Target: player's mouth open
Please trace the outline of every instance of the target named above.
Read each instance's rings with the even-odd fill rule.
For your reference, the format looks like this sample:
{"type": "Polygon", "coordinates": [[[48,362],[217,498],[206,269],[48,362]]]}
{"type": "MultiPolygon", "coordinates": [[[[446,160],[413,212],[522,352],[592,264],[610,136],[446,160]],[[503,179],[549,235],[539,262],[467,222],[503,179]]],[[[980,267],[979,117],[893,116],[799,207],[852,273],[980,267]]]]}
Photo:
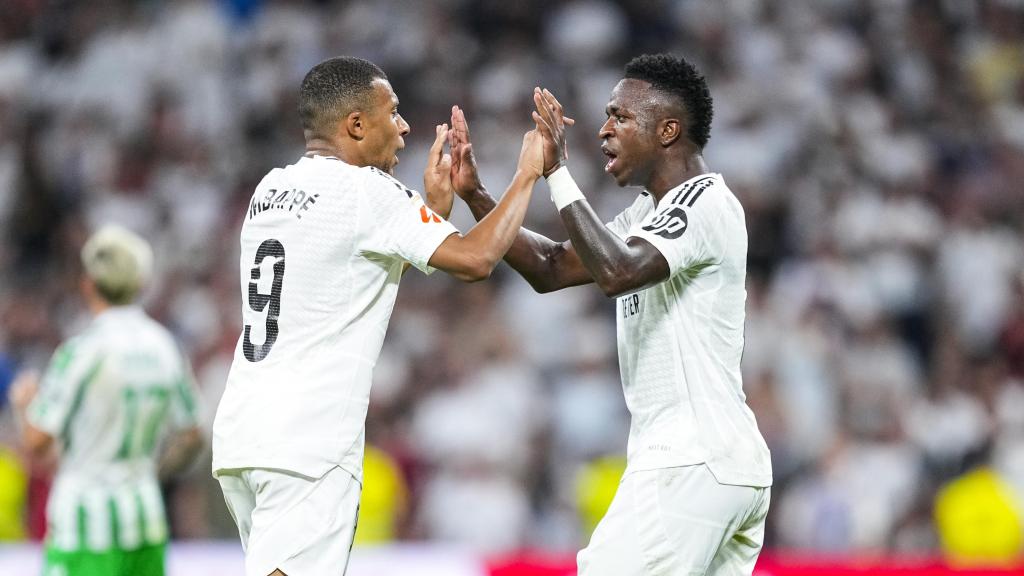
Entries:
{"type": "Polygon", "coordinates": [[[608,157],[608,161],[604,167],[605,172],[612,172],[616,163],[617,159],[617,155],[609,150],[602,147],[602,152],[608,157]]]}

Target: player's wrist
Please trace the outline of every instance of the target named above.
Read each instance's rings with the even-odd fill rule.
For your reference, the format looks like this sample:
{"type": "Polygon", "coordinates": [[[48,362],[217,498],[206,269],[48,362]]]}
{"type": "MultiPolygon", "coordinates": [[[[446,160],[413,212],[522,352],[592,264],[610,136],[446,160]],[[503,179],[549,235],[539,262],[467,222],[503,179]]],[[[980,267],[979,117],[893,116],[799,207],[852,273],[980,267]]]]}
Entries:
{"type": "Polygon", "coordinates": [[[560,169],[567,166],[567,161],[563,158],[557,162],[550,167],[546,167],[543,174],[544,178],[548,178],[550,176],[555,172],[560,169]]]}
{"type": "Polygon", "coordinates": [[[513,179],[531,184],[540,179],[542,174],[538,170],[519,167],[517,169],[513,179]]]}
{"type": "Polygon", "coordinates": [[[486,188],[482,184],[477,186],[466,189],[457,189],[456,192],[459,196],[467,201],[473,199],[486,196],[488,195],[486,188]]]}
{"type": "Polygon", "coordinates": [[[569,172],[568,167],[563,165],[551,173],[546,179],[548,183],[552,200],[555,204],[558,211],[572,203],[581,200],[586,200],[584,196],[569,172]]]}

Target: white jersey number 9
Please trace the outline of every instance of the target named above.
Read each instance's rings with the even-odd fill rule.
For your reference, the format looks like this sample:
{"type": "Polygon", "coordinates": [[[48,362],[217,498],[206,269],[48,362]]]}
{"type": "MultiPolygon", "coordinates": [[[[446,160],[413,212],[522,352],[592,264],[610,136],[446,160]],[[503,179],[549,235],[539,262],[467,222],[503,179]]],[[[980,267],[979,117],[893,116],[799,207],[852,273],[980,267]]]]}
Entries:
{"type": "Polygon", "coordinates": [[[259,362],[268,356],[279,334],[278,321],[280,310],[282,285],[285,268],[285,251],[281,242],[275,239],[269,239],[262,242],[257,251],[251,273],[248,291],[248,305],[255,312],[265,314],[265,336],[262,344],[254,344],[252,337],[253,325],[245,323],[243,347],[245,358],[251,362],[259,362]]]}

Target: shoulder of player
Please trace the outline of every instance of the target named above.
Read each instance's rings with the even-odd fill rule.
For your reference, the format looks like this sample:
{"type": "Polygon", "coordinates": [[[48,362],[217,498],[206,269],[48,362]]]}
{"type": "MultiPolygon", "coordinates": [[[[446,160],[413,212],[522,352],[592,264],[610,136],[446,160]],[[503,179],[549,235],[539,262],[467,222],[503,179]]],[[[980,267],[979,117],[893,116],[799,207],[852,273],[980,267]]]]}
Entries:
{"type": "Polygon", "coordinates": [[[360,173],[364,175],[364,182],[367,187],[375,190],[394,191],[399,192],[409,198],[413,198],[419,195],[393,176],[375,167],[369,166],[359,168],[360,173]]]}
{"type": "Polygon", "coordinates": [[[708,173],[691,179],[678,188],[671,191],[660,201],[660,206],[668,206],[681,207],[688,211],[705,211],[709,209],[718,209],[726,194],[731,194],[720,175],[715,173],[708,173]]]}

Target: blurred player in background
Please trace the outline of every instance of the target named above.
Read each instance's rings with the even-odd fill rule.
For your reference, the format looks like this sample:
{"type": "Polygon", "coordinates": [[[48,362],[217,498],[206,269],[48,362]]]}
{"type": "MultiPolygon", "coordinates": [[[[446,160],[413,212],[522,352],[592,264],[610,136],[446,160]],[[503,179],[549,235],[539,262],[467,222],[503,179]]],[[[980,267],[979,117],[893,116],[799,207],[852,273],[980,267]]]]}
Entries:
{"type": "Polygon", "coordinates": [[[244,326],[214,425],[213,468],[242,539],[248,576],[344,574],[354,534],[361,486],[365,425],[372,375],[404,270],[410,264],[426,272],[439,268],[464,281],[484,280],[507,251],[522,224],[534,184],[542,173],[542,142],[536,130],[526,133],[516,173],[502,201],[463,237],[447,220],[453,201],[451,157],[442,151],[448,136],[447,124],[438,126],[423,180],[427,201],[391,176],[409,127],[398,111],[398,99],[382,70],[359,58],[337,57],[318,64],[304,77],[299,94],[299,110],[306,141],[306,154],[293,165],[272,170],[256,188],[241,230],[241,281],[244,326]]]}
{"type": "MultiPolygon", "coordinates": [[[[635,202],[605,226],[569,176],[562,107],[549,91],[535,89],[535,118],[545,143],[545,174],[570,241],[560,243],[523,229],[504,259],[541,293],[595,281],[607,296],[616,297],[619,362],[626,402],[632,416],[626,471],[611,506],[578,559],[580,575],[751,574],[762,544],[772,478],[769,452],[745,399],[739,368],[743,345],[747,238],[743,210],[720,174],[710,172],[701,155],[710,133],[712,101],[704,78],[687,61],[667,55],[641,56],[629,62],[606,107],[607,120],[598,133],[608,160],[605,169],[619,185],[643,187],[635,202]]],[[[457,114],[453,121],[453,162],[462,178],[454,179],[455,187],[477,218],[485,217],[495,205],[476,176],[465,118],[457,114]]]]}
{"type": "Polygon", "coordinates": [[[81,289],[94,321],[83,333],[67,341],[55,353],[37,391],[37,378],[29,372],[19,376],[10,393],[27,452],[34,458],[44,459],[56,444],[58,451],[58,471],[47,502],[47,533],[43,576],[156,576],[163,575],[168,529],[157,476],[179,472],[195,457],[203,442],[197,418],[197,396],[189,362],[169,332],[133,303],[148,277],[153,255],[148,244],[135,234],[118,227],[104,227],[88,240],[80,253],[85,272],[81,289]],[[160,455],[161,439],[168,428],[175,432],[160,455]]]}

